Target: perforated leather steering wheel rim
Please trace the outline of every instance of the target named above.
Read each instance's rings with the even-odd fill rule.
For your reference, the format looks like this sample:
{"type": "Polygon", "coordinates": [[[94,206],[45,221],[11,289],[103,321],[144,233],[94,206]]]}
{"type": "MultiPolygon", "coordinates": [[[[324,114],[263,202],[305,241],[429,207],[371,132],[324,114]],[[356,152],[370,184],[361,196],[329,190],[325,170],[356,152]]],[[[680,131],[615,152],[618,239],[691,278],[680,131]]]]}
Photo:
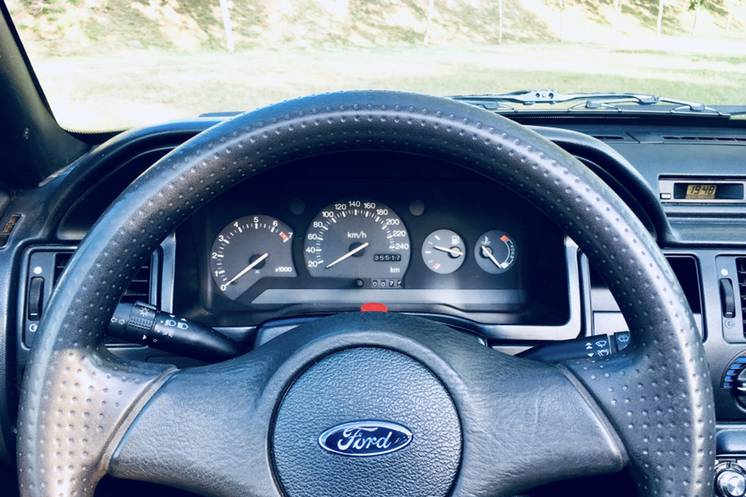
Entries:
{"type": "Polygon", "coordinates": [[[111,456],[135,417],[175,372],[167,367],[122,362],[106,351],[100,342],[119,296],[139,266],[158,244],[195,210],[240,181],[290,161],[343,150],[385,150],[420,154],[458,163],[523,195],[571,236],[604,276],[632,331],[635,344],[623,354],[607,359],[573,361],[564,366],[592,394],[624,443],[641,495],[682,496],[710,495],[714,458],[714,406],[702,343],[679,284],[650,234],[612,190],[571,155],[528,129],[495,114],[446,99],[405,93],[375,91],[328,94],[293,100],[233,118],[194,137],[157,162],[118,197],[90,231],[72,259],[45,314],[25,373],[19,417],[18,462],[21,491],[23,496],[91,496],[96,483],[109,468],[111,456]]]}

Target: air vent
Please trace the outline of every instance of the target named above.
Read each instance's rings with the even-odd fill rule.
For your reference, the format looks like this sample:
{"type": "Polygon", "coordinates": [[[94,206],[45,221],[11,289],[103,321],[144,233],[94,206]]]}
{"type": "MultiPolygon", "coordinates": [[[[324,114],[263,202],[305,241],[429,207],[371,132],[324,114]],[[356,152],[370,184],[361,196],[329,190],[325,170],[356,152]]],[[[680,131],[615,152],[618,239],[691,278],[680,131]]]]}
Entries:
{"type": "Polygon", "coordinates": [[[680,284],[691,309],[694,314],[702,314],[702,291],[700,285],[700,281],[699,270],[696,257],[686,255],[679,255],[669,254],[666,258],[680,284]]]}
{"type": "Polygon", "coordinates": [[[151,260],[149,259],[148,261],[140,266],[136,275],[131,281],[124,294],[121,301],[126,302],[133,302],[137,301],[146,302],[150,302],[151,290],[151,260]]]}
{"type": "Polygon", "coordinates": [[[736,260],[736,266],[738,278],[739,292],[741,302],[742,318],[744,330],[744,334],[746,337],[746,257],[738,257],[736,260]]]}
{"type": "Polygon", "coordinates": [[[70,260],[72,258],[73,252],[57,252],[54,256],[54,273],[53,286],[57,286],[56,285],[70,260]]]}
{"type": "MultiPolygon", "coordinates": [[[[151,289],[152,274],[151,267],[151,261],[149,258],[139,269],[136,275],[131,281],[120,301],[130,303],[137,301],[149,303],[153,303],[151,299],[152,294],[151,289]]],[[[72,257],[73,252],[56,252],[54,258],[54,274],[53,285],[55,287],[65,268],[72,257]]]]}
{"type": "Polygon", "coordinates": [[[746,143],[746,136],[726,136],[704,135],[663,135],[663,141],[684,142],[696,142],[700,143],[704,142],[715,143],[746,143]]]}
{"type": "Polygon", "coordinates": [[[623,141],[627,140],[627,137],[620,135],[593,135],[593,137],[599,140],[604,141],[623,141]]]}

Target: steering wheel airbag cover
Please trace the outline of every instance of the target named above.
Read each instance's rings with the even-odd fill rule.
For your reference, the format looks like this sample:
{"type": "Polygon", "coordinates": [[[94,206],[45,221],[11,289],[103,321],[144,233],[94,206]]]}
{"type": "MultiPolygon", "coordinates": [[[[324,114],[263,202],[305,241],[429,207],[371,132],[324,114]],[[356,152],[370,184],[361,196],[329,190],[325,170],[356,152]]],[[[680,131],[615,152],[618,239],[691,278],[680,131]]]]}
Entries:
{"type": "MultiPolygon", "coordinates": [[[[435,375],[419,362],[401,353],[377,347],[356,347],[334,353],[315,364],[297,379],[284,397],[278,410],[273,431],[273,456],[278,476],[288,497],[306,496],[355,497],[363,495],[378,495],[392,497],[444,497],[448,494],[459,466],[461,450],[461,432],[457,413],[449,394],[435,375]],[[415,436],[417,440],[397,451],[363,459],[350,460],[350,456],[319,449],[317,441],[323,431],[351,422],[395,422],[415,436]]],[[[348,442],[357,434],[354,428],[343,441],[348,442]]],[[[368,434],[362,431],[359,438],[368,434]]]]}
{"type": "Polygon", "coordinates": [[[89,495],[107,465],[107,452],[128,412],[94,411],[103,415],[93,426],[82,422],[91,397],[82,394],[89,387],[121,390],[121,406],[133,406],[147,397],[164,375],[159,369],[139,369],[118,362],[98,345],[115,303],[140,263],[158,244],[196,209],[238,182],[288,161],[343,150],[388,150],[420,154],[452,161],[503,184],[527,198],[575,239],[608,283],[634,333],[636,347],[609,361],[582,361],[570,367],[600,400],[628,448],[633,470],[644,494],[688,497],[710,493],[714,452],[714,414],[711,389],[700,339],[680,287],[654,241],[624,203],[602,181],[566,152],[533,132],[493,113],[442,98],[395,92],[350,92],[315,96],[286,102],[237,117],[203,132],[160,160],[118,197],[87,235],[68,267],[45,316],[24,379],[18,436],[20,481],[23,496],[62,495],[89,495]],[[84,445],[79,439],[84,425],[93,428],[84,445]],[[62,436],[66,426],[72,424],[71,436],[62,436]]]}

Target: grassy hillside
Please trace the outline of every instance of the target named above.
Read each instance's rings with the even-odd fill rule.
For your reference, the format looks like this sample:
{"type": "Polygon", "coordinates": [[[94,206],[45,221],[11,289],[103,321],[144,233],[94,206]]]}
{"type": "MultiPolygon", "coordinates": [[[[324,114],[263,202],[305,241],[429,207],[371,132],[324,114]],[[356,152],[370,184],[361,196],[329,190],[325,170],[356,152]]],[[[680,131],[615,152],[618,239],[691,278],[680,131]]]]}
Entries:
{"type": "Polygon", "coordinates": [[[249,109],[299,95],[340,89],[385,88],[440,94],[491,93],[534,88],[553,88],[560,91],[635,91],[710,103],[746,103],[746,0],[707,0],[709,7],[695,16],[688,8],[689,0],[667,0],[660,36],[657,32],[658,0],[504,0],[501,41],[499,0],[433,0],[434,9],[428,29],[428,0],[228,0],[236,51],[228,52],[219,0],[8,0],[11,11],[52,108],[62,125],[79,129],[110,129],[191,116],[206,112],[249,109]]]}
{"type": "MultiPolygon", "coordinates": [[[[90,53],[103,44],[110,49],[160,48],[173,50],[220,49],[226,45],[219,0],[10,0],[9,5],[19,27],[38,48],[49,53],[90,53]]],[[[428,27],[428,0],[228,0],[236,47],[240,49],[287,46],[338,46],[423,45],[428,27]]],[[[503,43],[562,41],[587,42],[651,34],[657,27],[658,0],[504,0],[503,19],[503,43]]],[[[429,45],[476,44],[496,44],[499,40],[499,12],[497,0],[434,0],[428,39],[429,45]]],[[[746,38],[746,2],[739,0],[705,0],[708,6],[697,14],[695,36],[746,38]]],[[[691,35],[696,15],[688,9],[689,0],[667,0],[663,18],[663,34],[670,36],[691,35]]]]}

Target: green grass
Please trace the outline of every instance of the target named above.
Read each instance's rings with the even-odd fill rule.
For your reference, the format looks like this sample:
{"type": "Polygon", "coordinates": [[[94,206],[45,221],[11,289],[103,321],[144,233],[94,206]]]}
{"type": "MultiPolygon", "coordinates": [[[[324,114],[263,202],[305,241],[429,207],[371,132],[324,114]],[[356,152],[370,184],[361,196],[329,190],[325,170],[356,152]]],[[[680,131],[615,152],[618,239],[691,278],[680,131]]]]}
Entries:
{"type": "Polygon", "coordinates": [[[710,103],[746,103],[746,5],[733,3],[731,14],[714,4],[700,15],[696,37],[689,33],[693,18],[682,0],[667,3],[662,36],[655,36],[658,0],[622,0],[621,13],[613,9],[613,0],[509,0],[504,11],[504,45],[497,45],[499,11],[494,0],[436,0],[429,46],[424,46],[428,2],[424,0],[295,0],[288,2],[230,0],[237,52],[227,54],[218,0],[9,0],[8,4],[54,110],[63,125],[78,129],[111,129],[192,116],[206,112],[250,109],[280,100],[311,93],[345,89],[378,88],[416,91],[439,95],[504,92],[518,89],[553,88],[559,91],[636,91],[710,103]]]}
{"type": "Polygon", "coordinates": [[[111,129],[193,116],[204,112],[245,110],[305,94],[337,90],[371,88],[415,91],[440,95],[501,92],[519,89],[552,88],[561,91],[630,91],[650,93],[709,103],[746,103],[742,91],[746,86],[746,56],[709,57],[698,53],[618,50],[581,45],[555,44],[525,44],[482,48],[433,48],[411,47],[378,48],[243,50],[230,54],[220,51],[185,53],[163,50],[135,50],[92,56],[50,56],[33,60],[54,112],[63,125],[76,129],[111,129]]]}

